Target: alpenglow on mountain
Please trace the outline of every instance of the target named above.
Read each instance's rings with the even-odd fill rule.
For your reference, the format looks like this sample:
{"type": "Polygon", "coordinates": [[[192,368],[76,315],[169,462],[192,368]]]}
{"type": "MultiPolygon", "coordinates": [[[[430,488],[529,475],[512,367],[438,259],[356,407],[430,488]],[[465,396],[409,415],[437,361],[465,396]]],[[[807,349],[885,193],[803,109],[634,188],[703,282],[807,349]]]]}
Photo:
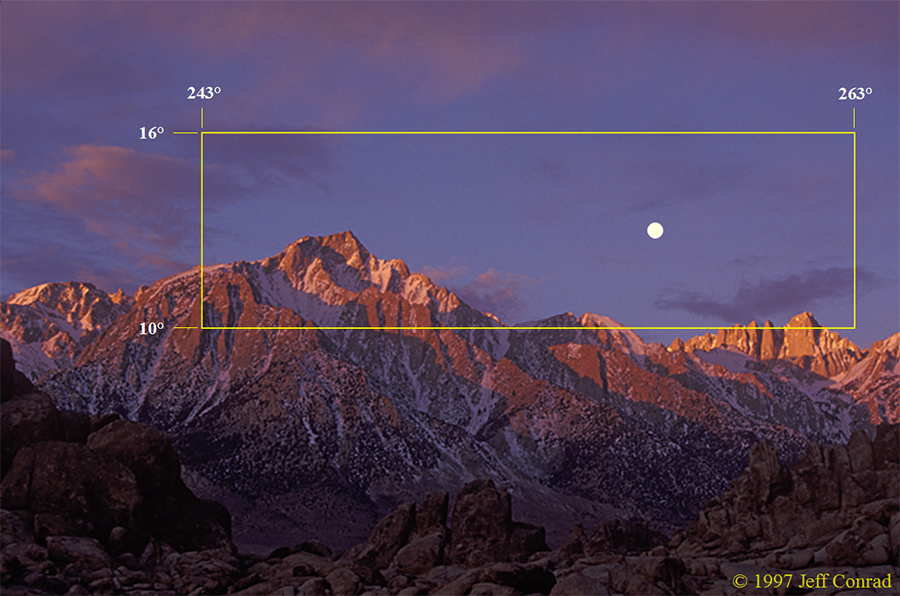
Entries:
{"type": "MultiPolygon", "coordinates": [[[[173,439],[194,489],[228,503],[234,516],[236,541],[248,544],[280,543],[280,538],[331,535],[335,545],[350,545],[365,537],[377,517],[402,502],[441,488],[455,493],[468,481],[489,476],[510,489],[518,519],[547,526],[549,542],[559,541],[575,521],[589,525],[615,516],[644,519],[663,529],[683,523],[743,470],[750,446],[761,437],[773,441],[789,461],[805,450],[810,441],[826,444],[846,443],[852,430],[900,420],[900,333],[864,349],[828,330],[772,330],[752,324],[664,345],[646,342],[605,316],[563,314],[537,322],[534,327],[578,327],[572,330],[324,329],[320,327],[491,327],[498,322],[397,260],[382,260],[369,253],[351,232],[329,236],[302,238],[277,255],[255,262],[242,261],[205,268],[205,297],[199,295],[199,268],[159,280],[131,297],[109,295],[86,283],[49,284],[16,294],[0,307],[0,334],[12,342],[20,366],[65,407],[97,413],[109,411],[163,428],[173,439]],[[229,330],[175,329],[198,325],[202,305],[207,327],[297,327],[301,329],[229,330]],[[165,327],[154,335],[138,335],[139,324],[161,320],[165,327]]],[[[818,326],[811,314],[801,313],[788,326],[818,326]]]]}

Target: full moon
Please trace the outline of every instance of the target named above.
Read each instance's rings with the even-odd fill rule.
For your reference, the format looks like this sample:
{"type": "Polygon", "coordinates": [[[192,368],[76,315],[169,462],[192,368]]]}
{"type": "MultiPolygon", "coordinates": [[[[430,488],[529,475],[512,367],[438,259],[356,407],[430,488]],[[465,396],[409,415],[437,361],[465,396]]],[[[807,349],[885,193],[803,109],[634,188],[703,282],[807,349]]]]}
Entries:
{"type": "Polygon", "coordinates": [[[663,235],[664,229],[662,225],[657,222],[652,222],[647,228],[647,233],[650,238],[654,239],[658,239],[663,235]]]}

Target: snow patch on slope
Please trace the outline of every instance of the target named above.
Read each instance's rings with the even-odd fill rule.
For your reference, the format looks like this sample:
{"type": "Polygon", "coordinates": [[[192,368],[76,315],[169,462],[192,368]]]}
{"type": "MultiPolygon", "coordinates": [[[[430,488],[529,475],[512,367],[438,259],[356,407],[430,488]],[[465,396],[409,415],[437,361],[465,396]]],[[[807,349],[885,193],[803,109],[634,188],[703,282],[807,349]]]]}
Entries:
{"type": "MultiPolygon", "coordinates": [[[[624,348],[633,355],[638,355],[642,356],[647,355],[648,346],[632,329],[611,329],[610,332],[616,335],[619,340],[619,347],[624,348]]],[[[590,313],[586,313],[578,318],[579,325],[586,327],[621,328],[625,326],[609,317],[590,313]]]]}
{"type": "Polygon", "coordinates": [[[732,373],[742,373],[747,372],[747,363],[755,360],[742,353],[721,348],[713,348],[711,351],[697,350],[693,352],[695,356],[710,364],[722,366],[732,373]]]}

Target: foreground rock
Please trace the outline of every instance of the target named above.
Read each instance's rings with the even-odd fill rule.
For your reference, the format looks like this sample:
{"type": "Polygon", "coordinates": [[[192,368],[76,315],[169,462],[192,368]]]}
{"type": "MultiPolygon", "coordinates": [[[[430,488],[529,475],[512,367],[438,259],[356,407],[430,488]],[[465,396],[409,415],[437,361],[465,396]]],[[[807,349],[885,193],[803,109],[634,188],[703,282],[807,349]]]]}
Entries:
{"type": "Polygon", "coordinates": [[[811,443],[806,456],[789,469],[782,465],[772,444],[764,441],[753,446],[748,465],[741,477],[731,483],[723,495],[710,500],[695,521],[682,533],[635,556],[616,553],[615,544],[639,544],[645,549],[657,538],[639,530],[619,532],[615,521],[601,529],[588,541],[578,527],[562,550],[572,553],[588,552],[592,554],[556,570],[557,582],[550,594],[702,594],[710,596],[728,594],[833,594],[852,587],[854,594],[897,594],[900,525],[900,425],[880,425],[873,440],[860,430],[853,434],[847,446],[838,445],[829,449],[811,443]]]}
{"type": "MultiPolygon", "coordinates": [[[[152,427],[111,416],[90,417],[76,412],[59,411],[47,395],[34,392],[30,384],[20,382],[4,386],[4,402],[0,405],[2,464],[0,527],[0,584],[3,594],[75,594],[144,592],[221,594],[240,577],[242,568],[230,536],[230,515],[221,505],[196,498],[181,481],[179,460],[167,436],[152,427]]],[[[11,357],[6,343],[3,348],[3,379],[18,379],[11,357]]]]}
{"type": "Polygon", "coordinates": [[[701,583],[712,593],[727,591],[734,574],[748,568],[755,573],[790,573],[797,577],[828,573],[848,577],[893,577],[885,593],[896,593],[900,534],[900,425],[880,425],[872,441],[863,431],[855,431],[847,444],[826,448],[811,442],[805,456],[791,468],[783,467],[773,446],[767,442],[758,443],[752,448],[748,467],[739,479],[735,480],[721,497],[710,500],[695,522],[682,534],[673,538],[671,553],[684,560],[689,570],[705,580],[701,583]]]}
{"type": "Polygon", "coordinates": [[[292,593],[299,594],[549,594],[556,582],[552,569],[541,557],[552,556],[544,540],[544,528],[513,522],[508,491],[486,479],[468,483],[457,496],[453,511],[451,528],[446,528],[449,494],[442,491],[428,495],[420,507],[414,502],[403,503],[377,524],[366,542],[334,555],[320,545],[305,543],[289,549],[277,549],[268,559],[248,565],[248,574],[234,585],[234,594],[292,593]]]}
{"type": "Polygon", "coordinates": [[[443,595],[530,594],[573,595],[736,594],[835,593],[849,586],[858,594],[895,594],[900,580],[897,564],[900,541],[900,460],[900,426],[882,425],[873,440],[861,432],[853,434],[848,445],[828,449],[811,444],[808,456],[791,468],[783,467],[773,446],[765,441],[753,447],[748,467],[722,496],[711,500],[690,527],[670,539],[635,521],[611,520],[588,535],[578,524],[559,550],[549,551],[543,541],[541,529],[512,522],[508,492],[487,479],[469,483],[456,498],[449,528],[445,527],[449,499],[445,492],[429,495],[421,506],[407,502],[379,522],[366,543],[334,555],[308,544],[276,551],[268,559],[255,561],[230,590],[239,594],[436,594],[443,595]],[[741,575],[747,578],[748,587],[735,587],[741,575]],[[754,587],[758,575],[761,587],[754,587]]]}
{"type": "Polygon", "coordinates": [[[475,566],[493,562],[524,562],[535,552],[550,550],[546,545],[544,528],[528,524],[512,522],[510,497],[505,488],[497,489],[490,479],[469,483],[459,494],[454,505],[449,556],[449,561],[453,563],[475,566]]]}
{"type": "Polygon", "coordinates": [[[186,487],[181,478],[181,468],[178,457],[167,435],[152,426],[124,420],[116,420],[90,435],[86,446],[96,453],[106,455],[125,464],[134,474],[136,484],[144,500],[142,521],[153,536],[181,551],[234,548],[230,541],[231,521],[229,511],[217,503],[199,499],[186,487]]]}

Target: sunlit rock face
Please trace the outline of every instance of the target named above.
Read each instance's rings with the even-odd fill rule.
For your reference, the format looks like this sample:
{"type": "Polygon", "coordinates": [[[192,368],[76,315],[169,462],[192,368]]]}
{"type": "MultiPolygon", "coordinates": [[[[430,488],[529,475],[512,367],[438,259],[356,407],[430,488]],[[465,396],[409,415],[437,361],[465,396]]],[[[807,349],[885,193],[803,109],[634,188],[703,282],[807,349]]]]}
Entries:
{"type": "Polygon", "coordinates": [[[698,350],[709,351],[716,348],[725,348],[741,352],[763,362],[786,360],[804,369],[825,377],[835,377],[845,372],[865,357],[865,352],[848,339],[826,329],[810,329],[821,326],[810,313],[805,312],[793,317],[786,325],[790,329],[774,329],[771,321],[767,320],[762,327],[758,327],[755,321],[744,327],[738,326],[719,330],[718,335],[707,334],[693,338],[684,345],[684,349],[691,351],[698,350]]]}
{"type": "Polygon", "coordinates": [[[31,379],[35,379],[48,372],[71,366],[90,343],[99,337],[108,326],[120,315],[128,311],[134,301],[120,289],[116,294],[107,294],[89,283],[66,282],[45,284],[11,295],[9,300],[0,304],[0,337],[9,340],[15,351],[19,370],[31,379]]]}

